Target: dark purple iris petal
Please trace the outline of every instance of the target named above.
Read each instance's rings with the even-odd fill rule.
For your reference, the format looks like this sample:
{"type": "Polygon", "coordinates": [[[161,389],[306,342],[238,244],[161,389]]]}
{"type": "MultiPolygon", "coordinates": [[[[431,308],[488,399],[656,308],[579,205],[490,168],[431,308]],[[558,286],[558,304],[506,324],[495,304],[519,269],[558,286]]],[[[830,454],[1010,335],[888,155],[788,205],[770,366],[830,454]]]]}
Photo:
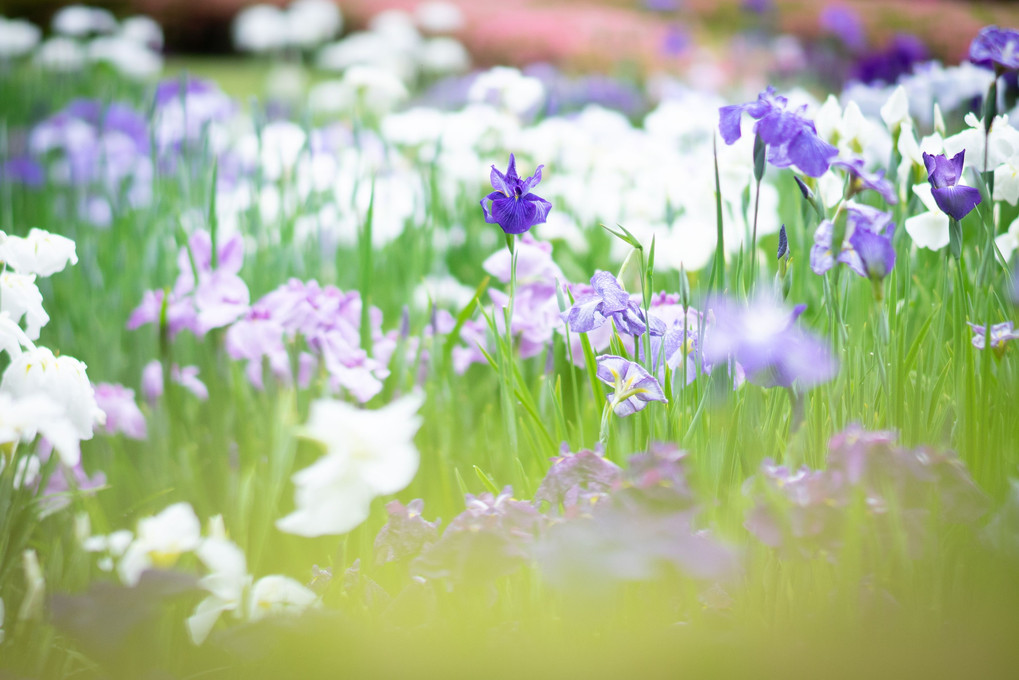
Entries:
{"type": "Polygon", "coordinates": [[[863,277],[873,279],[884,279],[894,266],[896,255],[892,242],[890,229],[887,235],[873,232],[863,229],[857,229],[849,239],[853,252],[858,256],[847,263],[854,272],[863,277]]]}
{"type": "Polygon", "coordinates": [[[1019,31],[992,26],[988,26],[981,31],[971,44],[969,55],[970,60],[976,64],[997,67],[1007,71],[1019,70],[1019,31]]]}
{"type": "Polygon", "coordinates": [[[982,200],[978,189],[957,184],[962,175],[965,151],[961,151],[950,160],[944,155],[922,154],[932,188],[932,195],[939,208],[955,220],[961,220],[973,210],[982,200]]]}
{"type": "Polygon", "coordinates": [[[853,183],[857,185],[857,190],[869,189],[878,193],[884,198],[886,202],[893,205],[897,203],[897,199],[894,188],[890,181],[886,179],[884,170],[879,170],[875,172],[870,172],[865,169],[865,161],[861,158],[856,157],[846,160],[839,159],[832,162],[830,166],[841,168],[851,175],[853,183]]]}
{"type": "Polygon", "coordinates": [[[539,166],[532,177],[521,179],[517,174],[514,155],[511,154],[507,172],[503,173],[492,165],[491,182],[495,191],[486,196],[481,202],[486,222],[490,224],[498,224],[506,234],[522,234],[537,224],[544,223],[551,208],[551,203],[531,192],[541,180],[541,170],[543,166],[539,166]]]}

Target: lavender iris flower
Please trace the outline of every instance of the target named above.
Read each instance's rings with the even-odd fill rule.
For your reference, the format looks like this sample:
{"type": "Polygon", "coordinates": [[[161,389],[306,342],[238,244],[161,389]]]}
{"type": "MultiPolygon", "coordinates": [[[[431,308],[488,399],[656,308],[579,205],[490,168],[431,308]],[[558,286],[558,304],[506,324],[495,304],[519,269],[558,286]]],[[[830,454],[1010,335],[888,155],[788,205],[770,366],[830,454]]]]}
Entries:
{"type": "Polygon", "coordinates": [[[739,105],[724,106],[719,109],[720,124],[719,129],[725,142],[730,145],[741,137],[741,119],[744,112],[758,121],[754,126],[754,131],[768,147],[767,161],[779,168],[795,165],[804,173],[813,177],[819,177],[827,171],[831,162],[838,154],[837,149],[819,138],[814,123],[804,116],[805,106],[798,110],[789,110],[787,98],[775,94],[774,89],[769,86],[755,101],[739,105]]]}
{"type": "Polygon", "coordinates": [[[961,220],[973,210],[981,201],[980,193],[976,188],[958,185],[963,171],[965,150],[962,150],[950,160],[944,154],[934,155],[923,152],[923,158],[932,189],[932,195],[938,207],[955,220],[961,220]]]}
{"type": "Polygon", "coordinates": [[[621,417],[630,415],[645,408],[650,401],[668,402],[657,380],[640,365],[615,355],[602,355],[597,358],[597,377],[614,388],[614,392],[607,396],[614,412],[621,417]]]}
{"type": "Polygon", "coordinates": [[[831,221],[826,220],[819,225],[815,233],[810,255],[810,267],[818,275],[824,274],[838,262],[845,264],[863,278],[882,279],[890,272],[895,262],[895,252],[891,242],[895,226],[889,214],[867,205],[847,204],[847,218],[846,237],[843,241],[841,251],[837,256],[831,251],[834,228],[831,221]]]}
{"type": "Polygon", "coordinates": [[[818,338],[796,326],[795,322],[806,306],[801,304],[791,312],[771,297],[762,297],[745,306],[725,299],[714,304],[715,322],[706,328],[702,353],[709,364],[723,364],[731,358],[741,365],[749,380],[765,387],[776,386],[791,387],[794,382],[805,389],[832,379],[837,371],[837,363],[827,346],[818,338]]]}
{"type": "Polygon", "coordinates": [[[865,30],[859,14],[849,7],[835,4],[825,8],[818,17],[821,28],[834,35],[848,48],[853,51],[861,51],[866,45],[866,37],[865,30]]]}
{"type": "Polygon", "coordinates": [[[990,66],[1001,71],[1014,71],[1019,70],[1019,31],[992,26],[984,27],[970,45],[969,60],[979,65],[990,66]]]}
{"type": "MultiPolygon", "coordinates": [[[[623,289],[614,276],[607,272],[599,271],[591,278],[592,293],[578,298],[570,309],[562,314],[562,318],[573,332],[586,333],[601,327],[608,319],[612,319],[621,334],[633,336],[642,335],[648,330],[643,312],[623,289]]],[[[652,316],[651,321],[651,335],[660,336],[665,332],[664,324],[652,316]]]]}
{"type": "Polygon", "coordinates": [[[851,189],[853,194],[865,190],[877,191],[888,204],[893,205],[898,202],[894,187],[889,180],[885,178],[885,170],[879,170],[875,172],[870,172],[865,169],[865,161],[861,158],[856,157],[845,160],[839,158],[831,163],[831,167],[844,170],[851,178],[851,189]]]}
{"type": "MultiPolygon", "coordinates": [[[[995,324],[990,327],[990,347],[995,353],[999,357],[1003,355],[1009,341],[1019,339],[1019,333],[1014,330],[1012,322],[1002,322],[1004,323],[995,324]]],[[[975,348],[983,350],[987,347],[987,329],[985,325],[980,325],[967,322],[974,334],[972,339],[972,343],[975,348]]]]}
{"type": "Polygon", "coordinates": [[[534,175],[522,180],[517,174],[514,155],[511,153],[507,172],[504,174],[492,166],[491,183],[495,190],[481,201],[486,223],[499,225],[506,234],[522,234],[537,224],[544,223],[551,208],[551,203],[530,192],[540,183],[543,165],[539,165],[534,175]]]}

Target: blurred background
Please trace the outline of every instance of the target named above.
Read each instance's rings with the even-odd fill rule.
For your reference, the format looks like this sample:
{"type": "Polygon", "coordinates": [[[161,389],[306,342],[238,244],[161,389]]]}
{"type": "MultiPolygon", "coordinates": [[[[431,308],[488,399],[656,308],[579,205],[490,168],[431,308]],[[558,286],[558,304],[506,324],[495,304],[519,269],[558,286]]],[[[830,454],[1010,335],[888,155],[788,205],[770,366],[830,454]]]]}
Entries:
{"type": "MultiPolygon", "coordinates": [[[[453,33],[464,43],[479,67],[497,63],[521,65],[543,60],[561,67],[613,67],[625,62],[631,68],[666,67],[684,53],[696,53],[696,47],[713,47],[724,51],[727,38],[751,29],[792,36],[807,42],[830,37],[843,38],[848,48],[855,51],[887,49],[899,35],[915,36],[934,57],[953,64],[963,58],[973,36],[984,24],[1019,25],[1019,2],[1005,0],[643,0],[449,0],[460,9],[462,20],[453,33]]],[[[240,10],[255,3],[250,0],[96,0],[89,4],[107,9],[119,18],[139,14],[149,15],[164,27],[166,55],[229,54],[234,48],[231,38],[231,22],[240,10]]],[[[365,28],[374,15],[389,9],[415,10],[421,0],[336,0],[344,19],[344,33],[365,28]]],[[[40,26],[48,26],[59,9],[73,3],[57,0],[4,0],[0,5],[2,16],[26,18],[40,26]]],[[[268,0],[264,3],[284,7],[287,0],[268,0]]]]}

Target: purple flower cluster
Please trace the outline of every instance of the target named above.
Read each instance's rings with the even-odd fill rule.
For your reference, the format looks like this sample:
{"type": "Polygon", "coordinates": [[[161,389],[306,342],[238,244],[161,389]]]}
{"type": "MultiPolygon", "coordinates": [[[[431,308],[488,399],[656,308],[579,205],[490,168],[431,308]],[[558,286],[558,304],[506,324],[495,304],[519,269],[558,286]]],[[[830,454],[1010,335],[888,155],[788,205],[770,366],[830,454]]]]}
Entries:
{"type": "Polygon", "coordinates": [[[755,101],[744,104],[724,106],[719,109],[719,129],[725,143],[731,145],[742,136],[741,121],[744,112],[757,120],[753,130],[767,146],[767,161],[776,167],[783,168],[795,165],[805,174],[818,178],[827,171],[831,162],[838,155],[838,150],[818,137],[815,126],[805,115],[805,107],[798,110],[790,109],[786,98],[776,94],[773,88],[769,87],[755,101]]]}
{"type": "Polygon", "coordinates": [[[347,389],[358,401],[366,402],[382,390],[382,382],[389,374],[387,366],[396,346],[396,332],[382,333],[382,311],[374,307],[369,310],[371,348],[361,347],[362,300],[359,291],[344,292],[333,286],[322,287],[317,282],[292,279],[253,304],[245,316],[231,325],[226,334],[226,349],[232,359],[248,361],[247,374],[253,385],[263,387],[263,362],[278,380],[294,381],[292,364],[297,364],[297,384],[307,386],[320,366],[325,368],[331,390],[347,389]]]}
{"type": "MultiPolygon", "coordinates": [[[[152,198],[153,167],[151,162],[149,126],[145,118],[129,106],[118,103],[105,104],[97,100],[78,99],[72,102],[64,109],[37,124],[29,134],[29,149],[32,159],[43,167],[52,181],[57,184],[78,189],[75,210],[84,219],[97,226],[109,226],[116,210],[125,206],[137,208],[148,205],[152,198]]],[[[21,172],[21,176],[30,179],[37,173],[21,172]]]]}
{"type": "Polygon", "coordinates": [[[944,155],[933,155],[923,152],[923,159],[932,189],[931,193],[938,207],[945,213],[956,220],[961,220],[973,210],[982,200],[978,189],[960,184],[964,167],[965,149],[949,159],[944,155]]]}
{"type": "Polygon", "coordinates": [[[823,221],[816,229],[810,255],[810,268],[818,275],[824,274],[838,262],[844,263],[858,275],[874,280],[882,280],[894,267],[896,256],[892,241],[895,225],[890,214],[866,205],[851,203],[846,205],[846,230],[841,249],[837,257],[832,253],[834,226],[830,220],[823,221]]]}
{"type": "Polygon", "coordinates": [[[830,439],[827,470],[812,470],[804,466],[794,471],[766,459],[756,480],[748,481],[747,490],[756,489],[755,506],[748,515],[744,525],[763,543],[793,554],[810,555],[820,553],[834,556],[844,542],[854,508],[861,508],[872,525],[864,530],[879,535],[898,530],[903,531],[912,548],[919,549],[924,537],[937,522],[972,523],[986,511],[986,499],[957,457],[922,447],[913,449],[897,446],[895,433],[867,431],[854,424],[830,439]],[[931,502],[935,497],[938,501],[935,507],[931,502]]]}
{"type": "MultiPolygon", "coordinates": [[[[552,259],[552,247],[550,243],[535,240],[532,236],[526,234],[515,243],[517,262],[517,284],[510,326],[521,358],[530,358],[547,350],[556,331],[562,328],[556,293],[556,281],[564,278],[562,272],[552,259]]],[[[470,320],[463,325],[460,339],[466,344],[453,349],[453,360],[456,371],[461,374],[473,363],[485,363],[484,355],[479,348],[487,348],[487,323],[483,320],[470,320]]],[[[509,285],[511,278],[511,256],[507,249],[500,249],[483,263],[484,270],[503,283],[509,285]]],[[[492,289],[489,294],[495,308],[495,319],[499,332],[505,333],[504,309],[508,306],[509,296],[501,291],[492,289]]]]}
{"type": "Polygon", "coordinates": [[[801,304],[791,311],[770,297],[761,297],[749,304],[741,304],[725,298],[716,301],[712,308],[715,319],[705,330],[703,357],[709,365],[724,364],[731,360],[737,362],[750,381],[766,387],[776,386],[808,388],[832,379],[837,371],[837,362],[824,342],[796,325],[796,320],[806,307],[801,304]]]}
{"type": "MultiPolygon", "coordinates": [[[[250,298],[247,286],[238,275],[243,263],[243,238],[235,233],[218,244],[216,268],[212,264],[212,241],[208,232],[196,231],[178,254],[178,278],[165,303],[166,309],[167,331],[171,339],[183,330],[188,330],[198,337],[202,337],[211,330],[229,325],[248,311],[250,298]]],[[[150,323],[159,324],[165,297],[163,290],[150,290],[144,294],[141,304],[131,313],[126,328],[133,330],[150,323]]]]}
{"type": "Polygon", "coordinates": [[[147,438],[147,424],[144,416],[135,401],[134,391],[118,384],[100,383],[95,385],[95,398],[98,406],[104,413],[106,417],[104,427],[108,434],[114,434],[121,433],[125,436],[132,439],[143,440],[147,438]]]}
{"type": "Polygon", "coordinates": [[[684,452],[668,445],[654,445],[649,452],[633,456],[626,470],[605,459],[600,452],[585,450],[574,454],[566,450],[554,459],[532,502],[514,499],[509,486],[498,494],[467,495],[465,508],[438,537],[437,523],[423,520],[421,500],[405,506],[395,501],[386,507],[391,519],[378,535],[375,545],[377,565],[398,560],[409,566],[411,576],[444,582],[452,588],[466,582],[487,583],[536,561],[549,584],[567,591],[590,586],[609,589],[625,582],[654,579],[676,573],[707,581],[725,580],[738,570],[738,554],[695,525],[699,504],[688,483],[684,452]]]}

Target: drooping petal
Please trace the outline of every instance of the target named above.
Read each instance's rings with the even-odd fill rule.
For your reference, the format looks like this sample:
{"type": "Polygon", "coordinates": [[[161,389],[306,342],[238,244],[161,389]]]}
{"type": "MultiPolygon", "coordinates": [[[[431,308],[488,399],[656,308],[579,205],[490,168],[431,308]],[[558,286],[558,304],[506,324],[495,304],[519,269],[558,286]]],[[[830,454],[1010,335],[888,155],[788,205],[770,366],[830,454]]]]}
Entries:
{"type": "Polygon", "coordinates": [[[980,192],[976,188],[965,186],[946,186],[941,188],[936,187],[932,190],[932,194],[938,206],[943,212],[957,220],[961,220],[972,211],[975,206],[981,202],[980,192]]]}
{"type": "Polygon", "coordinates": [[[730,146],[741,137],[741,121],[742,115],[746,107],[745,105],[730,105],[719,108],[719,130],[725,143],[730,146]]]}
{"type": "Polygon", "coordinates": [[[810,128],[804,127],[788,144],[787,154],[790,160],[807,175],[814,177],[820,177],[828,170],[831,160],[837,156],[838,152],[836,148],[820,139],[810,128]]]}

